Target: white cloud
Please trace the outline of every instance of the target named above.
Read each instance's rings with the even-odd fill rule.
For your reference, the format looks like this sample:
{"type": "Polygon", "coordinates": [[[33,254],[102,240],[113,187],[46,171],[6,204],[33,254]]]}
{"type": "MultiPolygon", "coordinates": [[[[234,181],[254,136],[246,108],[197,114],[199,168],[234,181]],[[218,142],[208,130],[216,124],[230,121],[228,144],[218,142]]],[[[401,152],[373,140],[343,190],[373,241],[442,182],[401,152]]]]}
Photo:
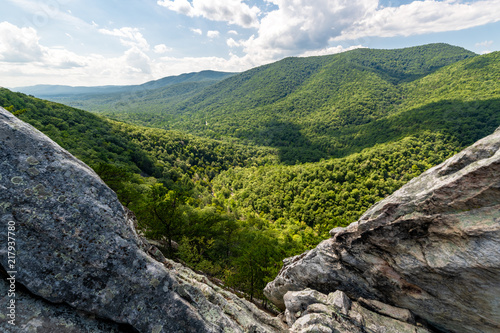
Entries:
{"type": "Polygon", "coordinates": [[[228,34],[238,35],[238,32],[234,30],[230,30],[229,32],[228,30],[228,34]]]}
{"type": "Polygon", "coordinates": [[[78,55],[63,48],[53,48],[43,47],[44,51],[44,58],[42,59],[42,63],[49,68],[64,69],[68,69],[86,67],[89,63],[90,59],[86,57],[78,55]]]}
{"type": "Polygon", "coordinates": [[[20,28],[8,22],[2,22],[0,25],[0,60],[6,67],[6,63],[17,63],[23,66],[30,63],[39,66],[44,66],[49,70],[56,68],[65,69],[85,66],[87,62],[86,58],[58,47],[49,48],[44,46],[39,43],[39,37],[35,28],[20,28]]]}
{"type": "Polygon", "coordinates": [[[475,47],[481,48],[482,49],[478,52],[481,54],[484,54],[491,53],[490,47],[492,46],[494,42],[491,40],[487,41],[479,42],[475,44],[475,47]]]}
{"type": "Polygon", "coordinates": [[[201,29],[193,28],[189,29],[196,34],[202,35],[202,33],[203,33],[201,29]]]}
{"type": "MultiPolygon", "coordinates": [[[[500,21],[500,0],[485,0],[472,2],[456,1],[438,1],[434,0],[414,1],[406,5],[387,7],[379,7],[379,0],[266,0],[278,7],[262,17],[256,34],[238,44],[244,45],[244,52],[264,62],[285,56],[305,54],[318,54],[335,51],[335,49],[327,50],[336,42],[343,41],[353,47],[366,44],[368,38],[375,36],[383,37],[404,36],[458,30],[500,21]]],[[[227,40],[228,45],[235,46],[234,40],[227,40]]]]}
{"type": "Polygon", "coordinates": [[[128,70],[138,73],[147,74],[151,74],[151,68],[150,64],[151,60],[148,56],[137,47],[133,47],[125,52],[124,56],[125,62],[127,65],[128,70]]]}
{"type": "Polygon", "coordinates": [[[214,38],[219,37],[220,33],[221,32],[217,31],[209,30],[211,31],[207,31],[207,37],[212,38],[214,38]]]}
{"type": "Polygon", "coordinates": [[[164,44],[159,44],[154,46],[154,52],[158,54],[162,54],[171,51],[171,48],[169,48],[164,44]]]}
{"type": "Polygon", "coordinates": [[[370,13],[344,31],[336,40],[347,39],[352,39],[373,36],[383,37],[406,36],[430,33],[461,30],[494,22],[500,21],[500,1],[496,0],[471,1],[467,2],[426,0],[427,1],[415,1],[409,4],[396,7],[389,7],[380,9],[370,13]]]}
{"type": "Polygon", "coordinates": [[[475,44],[476,47],[480,47],[489,48],[493,43],[493,41],[489,40],[491,41],[486,41],[480,42],[475,44]]]}
{"type": "MultiPolygon", "coordinates": [[[[228,47],[244,46],[244,52],[264,62],[285,56],[303,54],[307,52],[328,52],[336,50],[325,51],[335,42],[343,41],[353,47],[365,43],[367,38],[374,36],[382,37],[405,36],[464,29],[493,22],[500,21],[500,0],[460,1],[450,0],[444,1],[432,0],[414,1],[404,5],[393,4],[387,7],[380,6],[379,0],[264,0],[270,9],[265,14],[255,7],[250,7],[241,0],[159,0],[158,4],[191,17],[203,17],[211,20],[222,21],[247,27],[253,27],[257,29],[256,33],[246,40],[237,42],[233,39],[227,39],[228,47]],[[241,19],[245,14],[247,19],[241,19]]],[[[230,30],[230,34],[237,34],[236,30],[230,30]]]]}
{"type": "Polygon", "coordinates": [[[173,11],[184,14],[184,15],[193,16],[197,16],[194,12],[194,8],[192,7],[190,2],[186,0],[175,0],[171,1],[166,0],[162,1],[157,1],[158,5],[163,6],[173,11]]]}
{"type": "Polygon", "coordinates": [[[160,0],[156,3],[173,11],[192,17],[203,17],[215,21],[222,21],[248,28],[253,27],[257,27],[259,23],[258,18],[260,11],[259,7],[253,6],[251,7],[241,0],[193,0],[191,4],[188,0],[160,0]]]}
{"type": "Polygon", "coordinates": [[[98,31],[103,34],[108,35],[119,37],[120,41],[124,46],[131,47],[137,47],[145,51],[149,50],[150,47],[147,41],[141,33],[140,33],[138,28],[126,27],[121,27],[123,28],[110,30],[106,29],[99,29],[98,31]]]}
{"type": "Polygon", "coordinates": [[[42,59],[44,55],[44,51],[39,42],[39,38],[35,29],[33,28],[20,28],[8,22],[0,22],[0,61],[9,62],[23,62],[38,61],[42,59]]]}
{"type": "Polygon", "coordinates": [[[233,48],[231,47],[236,47],[240,46],[240,43],[235,41],[233,38],[230,38],[226,40],[226,44],[230,47],[233,48]]]}
{"type": "Polygon", "coordinates": [[[338,45],[340,46],[328,47],[323,49],[317,50],[307,51],[300,55],[299,54],[300,57],[319,56],[334,54],[335,54],[355,49],[360,48],[364,48],[364,46],[360,45],[351,46],[346,48],[342,47],[344,46],[338,45]]]}
{"type": "Polygon", "coordinates": [[[37,31],[33,28],[20,28],[8,22],[1,22],[0,27],[0,76],[7,86],[14,87],[41,83],[50,84],[84,85],[101,84],[131,84],[152,79],[153,71],[151,66],[155,63],[139,47],[133,46],[120,56],[107,58],[99,54],[80,55],[60,47],[48,47],[41,44],[37,31]]]}
{"type": "Polygon", "coordinates": [[[270,12],[261,20],[258,33],[242,43],[245,52],[265,62],[285,56],[296,55],[313,50],[322,50],[331,46],[329,42],[334,37],[340,36],[344,30],[350,27],[353,21],[358,21],[376,9],[378,5],[378,0],[352,0],[348,1],[342,0],[275,0],[271,2],[279,7],[270,12]]]}

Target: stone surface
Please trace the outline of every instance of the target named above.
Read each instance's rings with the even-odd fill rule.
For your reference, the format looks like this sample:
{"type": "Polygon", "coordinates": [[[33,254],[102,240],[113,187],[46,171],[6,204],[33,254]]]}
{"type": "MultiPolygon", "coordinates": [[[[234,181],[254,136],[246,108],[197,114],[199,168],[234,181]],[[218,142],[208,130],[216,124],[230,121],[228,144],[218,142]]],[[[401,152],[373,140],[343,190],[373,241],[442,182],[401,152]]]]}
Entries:
{"type": "Polygon", "coordinates": [[[362,328],[362,332],[385,333],[430,333],[429,329],[419,326],[417,326],[376,313],[367,309],[354,301],[352,307],[349,313],[349,317],[354,326],[362,328]]]}
{"type": "MultiPolygon", "coordinates": [[[[325,314],[319,313],[310,313],[298,319],[291,328],[290,331],[292,333],[304,333],[308,332],[327,333],[340,332],[334,327],[338,326],[334,319],[330,316],[325,314]]],[[[350,332],[344,329],[342,332],[350,332]]]]}
{"type": "Polygon", "coordinates": [[[230,318],[232,323],[233,328],[229,325],[222,325],[224,332],[286,332],[287,328],[281,320],[276,317],[271,316],[257,308],[254,304],[247,301],[224,289],[211,281],[205,276],[195,273],[190,269],[180,264],[167,259],[165,262],[166,266],[170,268],[169,272],[180,283],[173,289],[179,294],[189,300],[191,304],[195,306],[200,314],[205,318],[211,318],[211,321],[224,323],[224,316],[230,318]]]}
{"type": "Polygon", "coordinates": [[[415,324],[415,319],[412,313],[408,309],[404,309],[392,306],[389,305],[376,300],[369,300],[362,298],[357,301],[365,307],[377,313],[382,314],[387,316],[401,321],[410,323],[415,324]]]}
{"type": "MultiPolygon", "coordinates": [[[[349,309],[347,313],[343,314],[338,307],[324,303],[324,299],[342,299],[344,303],[347,303],[345,294],[341,292],[335,293],[331,293],[328,297],[320,293],[309,290],[306,294],[304,291],[292,292],[287,292],[286,299],[295,299],[295,311],[298,307],[299,299],[307,301],[301,305],[306,310],[297,312],[298,316],[294,320],[293,325],[291,325],[290,332],[301,333],[311,332],[346,333],[365,333],[369,332],[376,333],[430,333],[426,328],[420,327],[376,313],[365,308],[357,302],[348,301],[349,305],[349,309]],[[313,297],[303,297],[307,294],[315,296],[313,297]],[[319,303],[312,303],[315,299],[319,303]]],[[[383,309],[384,305],[378,304],[383,309]]]]}
{"type": "Polygon", "coordinates": [[[327,297],[327,304],[330,304],[334,306],[338,309],[341,314],[347,315],[351,307],[352,302],[351,301],[345,293],[339,290],[335,291],[336,292],[330,293],[327,297]]]}
{"type": "Polygon", "coordinates": [[[0,278],[0,304],[2,304],[2,311],[0,311],[0,332],[15,332],[19,331],[23,332],[46,333],[82,333],[86,332],[99,333],[114,333],[137,332],[132,327],[125,325],[119,325],[108,320],[100,319],[81,311],[75,311],[75,309],[67,305],[61,304],[51,304],[20,289],[16,290],[16,295],[15,328],[10,323],[11,319],[5,311],[4,305],[9,304],[10,298],[8,296],[9,284],[4,278],[0,278]]]}
{"type": "Polygon", "coordinates": [[[284,296],[284,301],[286,308],[285,314],[288,325],[292,326],[296,319],[302,312],[306,310],[308,306],[312,304],[319,303],[325,304],[327,301],[327,296],[315,290],[310,289],[306,289],[301,291],[291,292],[287,292],[284,296]]]}
{"type": "Polygon", "coordinates": [[[418,317],[422,318],[440,330],[456,332],[500,332],[500,152],[500,130],[496,132],[411,181],[392,195],[373,206],[356,222],[346,228],[332,231],[333,237],[320,243],[316,248],[286,261],[285,265],[275,280],[268,284],[264,292],[278,307],[285,308],[283,297],[287,292],[311,288],[326,294],[335,290],[342,290],[352,299],[365,298],[408,309],[418,317]]]}
{"type": "MultiPolygon", "coordinates": [[[[116,196],[92,170],[34,128],[24,123],[0,107],[0,229],[0,244],[7,244],[8,225],[16,226],[11,236],[15,237],[16,263],[9,262],[7,246],[0,247],[0,263],[4,272],[13,271],[17,282],[26,288],[26,295],[35,295],[53,311],[57,311],[58,304],[66,304],[68,308],[86,312],[89,318],[98,316],[119,324],[124,324],[140,332],[267,332],[284,331],[283,324],[245,301],[216,290],[215,286],[201,282],[199,277],[165,260],[162,255],[138,236],[133,226],[133,218],[118,201],[116,196]]],[[[19,300],[20,322],[28,318],[35,309],[25,307],[26,302],[19,300]]],[[[19,325],[8,332],[25,332],[19,325]]]]}

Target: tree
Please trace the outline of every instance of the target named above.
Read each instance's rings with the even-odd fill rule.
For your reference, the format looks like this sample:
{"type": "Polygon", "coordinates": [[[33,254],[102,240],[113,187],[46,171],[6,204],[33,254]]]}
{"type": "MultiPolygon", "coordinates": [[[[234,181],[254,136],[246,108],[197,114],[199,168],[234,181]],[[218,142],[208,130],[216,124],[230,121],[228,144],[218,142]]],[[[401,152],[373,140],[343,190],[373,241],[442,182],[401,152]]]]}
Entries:
{"type": "Polygon", "coordinates": [[[156,183],[150,187],[151,190],[143,208],[145,218],[146,232],[147,236],[157,239],[166,238],[168,246],[169,256],[173,255],[173,248],[172,244],[173,238],[182,234],[183,221],[182,217],[183,207],[189,197],[188,192],[181,187],[170,189],[164,186],[163,183],[156,183]]]}
{"type": "Polygon", "coordinates": [[[226,276],[228,283],[247,293],[252,301],[255,296],[260,297],[264,296],[262,292],[268,281],[271,281],[278,272],[280,267],[278,263],[282,253],[280,253],[279,246],[276,235],[268,230],[260,230],[255,228],[255,226],[248,225],[239,231],[240,241],[238,252],[232,262],[232,268],[229,276],[226,276]]]}

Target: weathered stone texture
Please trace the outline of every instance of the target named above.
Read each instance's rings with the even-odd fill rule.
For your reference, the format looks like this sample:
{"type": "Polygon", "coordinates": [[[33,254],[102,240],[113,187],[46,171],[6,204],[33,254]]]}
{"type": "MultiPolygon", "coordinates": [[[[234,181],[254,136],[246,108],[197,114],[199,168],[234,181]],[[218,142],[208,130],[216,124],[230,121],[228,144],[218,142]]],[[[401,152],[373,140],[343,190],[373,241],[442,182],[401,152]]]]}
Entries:
{"type": "Polygon", "coordinates": [[[108,320],[103,320],[82,311],[78,311],[68,305],[60,304],[52,304],[47,302],[40,298],[36,298],[32,295],[17,287],[15,298],[8,297],[8,293],[10,285],[6,280],[0,277],[0,304],[2,304],[2,308],[0,312],[0,332],[53,333],[132,333],[137,332],[132,327],[124,325],[119,325],[108,320]],[[9,323],[12,317],[9,317],[10,311],[5,309],[11,299],[15,299],[15,326],[9,323]]]}
{"type": "MultiPolygon", "coordinates": [[[[11,220],[15,225],[16,250],[16,281],[26,287],[29,292],[53,303],[64,303],[73,308],[133,327],[140,332],[242,332],[246,330],[244,319],[248,315],[256,332],[281,331],[283,326],[277,319],[269,318],[261,311],[243,302],[224,302],[220,297],[213,300],[209,298],[215,295],[206,284],[187,285],[179,276],[170,273],[164,264],[155,260],[143,250],[148,248],[135,232],[130,216],[119,202],[114,192],[107,187],[92,170],[31,126],[24,123],[0,107],[0,229],[0,263],[4,271],[9,271],[7,248],[2,244],[7,244],[7,225],[11,220]],[[268,322],[257,322],[260,317],[268,322]]],[[[30,310],[18,309],[23,313],[30,310]]]]}
{"type": "MultiPolygon", "coordinates": [[[[362,306],[357,302],[352,302],[342,291],[337,291],[328,295],[328,296],[311,289],[307,289],[300,291],[290,291],[285,294],[285,303],[287,307],[287,312],[293,319],[289,321],[290,328],[290,332],[295,333],[319,332],[326,333],[365,333],[369,332],[386,333],[431,333],[426,328],[388,317],[369,310],[362,306]]],[[[386,309],[391,307],[387,305],[384,305],[379,302],[377,306],[386,309]]]]}

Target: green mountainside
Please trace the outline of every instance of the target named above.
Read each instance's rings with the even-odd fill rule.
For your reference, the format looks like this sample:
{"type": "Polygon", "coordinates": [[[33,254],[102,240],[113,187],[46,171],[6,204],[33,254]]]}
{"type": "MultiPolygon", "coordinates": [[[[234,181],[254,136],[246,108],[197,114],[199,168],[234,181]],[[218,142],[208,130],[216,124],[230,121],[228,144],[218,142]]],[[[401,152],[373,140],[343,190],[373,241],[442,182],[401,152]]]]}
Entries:
{"type": "MultiPolygon", "coordinates": [[[[401,114],[415,107],[407,101],[422,99],[427,92],[413,93],[412,87],[418,82],[426,83],[425,78],[442,68],[462,60],[476,57],[475,53],[442,43],[422,46],[396,50],[382,50],[360,49],[328,56],[301,58],[289,58],[235,75],[209,86],[177,91],[171,90],[145,96],[134,96],[130,102],[125,95],[120,103],[111,108],[106,102],[88,110],[100,112],[113,118],[145,126],[179,130],[205,137],[220,139],[236,138],[247,144],[277,148],[280,153],[280,160],[287,164],[318,161],[323,158],[342,157],[379,143],[389,142],[426,129],[433,130],[432,126],[412,126],[404,132],[392,128],[392,115],[401,114]],[[364,138],[359,136],[359,132],[366,133],[364,138]]],[[[441,94],[438,104],[447,99],[452,103],[462,103],[453,96],[441,94]]],[[[470,72],[475,70],[463,67],[463,75],[474,79],[470,72]]],[[[417,113],[427,119],[426,110],[417,113]]],[[[442,85],[456,86],[453,80],[442,85]]],[[[469,140],[463,144],[474,142],[469,140]]]]}
{"type": "MultiPolygon", "coordinates": [[[[190,82],[177,82],[165,87],[135,92],[130,100],[110,94],[102,94],[99,98],[88,95],[87,105],[101,104],[101,111],[115,119],[127,120],[134,125],[0,88],[0,104],[39,129],[92,167],[117,194],[122,202],[136,213],[141,228],[148,237],[164,241],[166,253],[223,280],[229,285],[250,295],[262,297],[261,290],[280,268],[282,259],[313,247],[327,236],[330,229],[352,223],[372,204],[392,193],[405,183],[480,138],[489,134],[500,125],[500,52],[479,56],[463,49],[443,44],[433,44],[400,50],[378,50],[360,49],[336,55],[306,58],[290,58],[225,78],[202,81],[199,77],[190,82]],[[178,248],[172,246],[170,240],[177,242],[178,248]]],[[[67,99],[83,104],[84,99],[76,100],[72,94],[67,99]]]]}
{"type": "Polygon", "coordinates": [[[0,105],[6,107],[11,106],[13,111],[19,112],[19,118],[33,125],[84,162],[93,167],[103,163],[108,163],[124,168],[129,172],[150,176],[168,178],[174,182],[184,174],[197,174],[201,177],[211,178],[222,170],[237,166],[256,166],[277,161],[276,152],[270,149],[243,146],[229,142],[223,142],[210,139],[201,138],[188,134],[175,131],[167,131],[151,128],[146,128],[113,121],[104,117],[57,103],[46,101],[19,93],[15,93],[0,87],[0,105]]]}

